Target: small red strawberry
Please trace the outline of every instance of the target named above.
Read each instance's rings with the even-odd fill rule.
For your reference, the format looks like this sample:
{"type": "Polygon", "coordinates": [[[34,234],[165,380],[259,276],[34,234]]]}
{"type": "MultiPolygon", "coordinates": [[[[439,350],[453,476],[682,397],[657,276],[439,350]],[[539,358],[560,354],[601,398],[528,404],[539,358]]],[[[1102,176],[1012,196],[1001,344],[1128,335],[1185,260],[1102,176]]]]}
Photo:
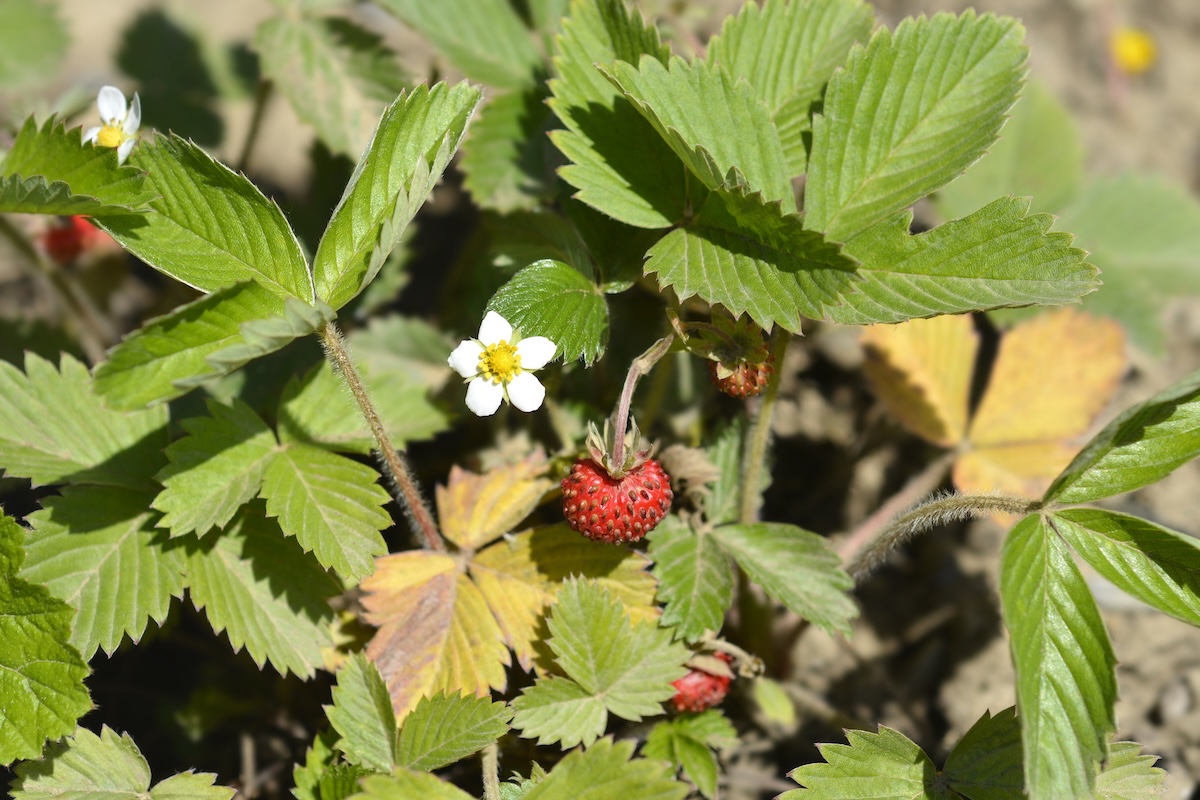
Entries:
{"type": "Polygon", "coordinates": [[[766,385],[774,370],[774,359],[764,342],[762,329],[750,319],[735,319],[714,310],[711,323],[690,323],[699,331],[688,339],[688,350],[707,359],[713,382],[724,393],[737,399],[758,395],[766,385]]]}
{"type": "Polygon", "coordinates": [[[632,427],[632,440],[621,465],[612,464],[611,434],[602,439],[593,425],[588,438],[589,458],[578,459],[562,482],[564,516],[573,529],[594,540],[613,544],[639,541],[664,518],[670,509],[673,498],[669,477],[658,462],[650,458],[651,450],[641,446],[639,433],[635,423],[632,427]]]}
{"type": "Polygon", "coordinates": [[[774,357],[768,353],[765,359],[759,363],[743,362],[726,363],[714,361],[708,362],[712,380],[719,390],[729,396],[737,398],[746,398],[759,394],[766,385],[774,370],[774,357]]]}
{"type": "Polygon", "coordinates": [[[85,217],[76,215],[63,219],[45,230],[40,236],[42,244],[46,251],[57,264],[65,266],[73,262],[98,239],[104,234],[92,226],[85,217]]]}
{"type": "MultiPolygon", "coordinates": [[[[718,674],[693,666],[685,676],[673,682],[676,693],[670,701],[677,711],[698,713],[721,703],[728,693],[732,679],[731,675],[718,674]]],[[[733,665],[733,659],[728,653],[717,652],[713,656],[728,665],[733,665]]]]}

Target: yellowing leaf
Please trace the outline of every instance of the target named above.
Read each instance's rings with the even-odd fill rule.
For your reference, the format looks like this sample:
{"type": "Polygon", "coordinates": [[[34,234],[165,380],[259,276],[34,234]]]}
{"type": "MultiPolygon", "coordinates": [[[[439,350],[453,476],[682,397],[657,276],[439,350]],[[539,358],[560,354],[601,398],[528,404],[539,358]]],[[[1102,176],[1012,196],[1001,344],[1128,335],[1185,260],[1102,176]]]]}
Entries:
{"type": "Polygon", "coordinates": [[[953,471],[953,483],[963,493],[988,493],[993,492],[1033,498],[1041,495],[1052,481],[1070,462],[1079,449],[1077,445],[1060,441],[1042,442],[992,446],[964,453],[955,463],[953,471]]]}
{"type": "Polygon", "coordinates": [[[447,486],[437,486],[436,498],[443,535],[464,549],[474,550],[516,527],[538,504],[541,498],[554,484],[551,480],[536,477],[544,470],[545,456],[540,451],[511,466],[493,469],[481,476],[452,466],[447,486]]]}
{"type": "Polygon", "coordinates": [[[970,427],[969,440],[977,448],[996,445],[1074,439],[1084,435],[1096,414],[1106,406],[1126,367],[1124,332],[1119,324],[1109,319],[1094,317],[1070,308],[1064,308],[1039,316],[1012,329],[1003,337],[987,390],[970,427]]]}
{"type": "Polygon", "coordinates": [[[915,434],[941,446],[952,447],[965,437],[970,384],[979,340],[969,315],[953,315],[911,321],[896,325],[874,325],[865,329],[862,336],[867,355],[864,369],[877,394],[898,421],[915,434]]]}
{"type": "Polygon", "coordinates": [[[479,589],[459,569],[459,560],[443,554],[418,551],[391,555],[377,560],[375,573],[362,583],[367,620],[380,628],[366,650],[369,658],[374,661],[387,684],[398,718],[402,718],[412,710],[420,698],[444,690],[450,693],[470,692],[481,696],[505,687],[508,656],[501,633],[479,589]]]}
{"type": "Polygon", "coordinates": [[[471,564],[469,571],[492,610],[508,644],[514,651],[521,666],[529,670],[535,656],[534,644],[540,619],[564,580],[571,575],[594,578],[628,609],[634,620],[658,617],[654,602],[656,582],[647,571],[649,560],[642,554],[623,548],[599,546],[561,524],[526,531],[481,551],[471,564]]]}

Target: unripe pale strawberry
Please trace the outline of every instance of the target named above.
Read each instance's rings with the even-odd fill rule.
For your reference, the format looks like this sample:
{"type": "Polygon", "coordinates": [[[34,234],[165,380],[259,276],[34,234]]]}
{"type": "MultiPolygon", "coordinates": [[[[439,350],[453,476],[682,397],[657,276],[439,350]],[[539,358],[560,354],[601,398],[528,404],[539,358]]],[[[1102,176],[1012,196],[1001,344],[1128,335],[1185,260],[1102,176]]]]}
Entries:
{"type": "Polygon", "coordinates": [[[768,353],[765,359],[759,363],[737,362],[730,364],[713,361],[708,362],[712,380],[719,390],[732,397],[744,399],[759,394],[768,382],[774,370],[774,357],[768,353]]]}
{"type": "MultiPolygon", "coordinates": [[[[719,704],[725,699],[730,687],[732,679],[729,675],[718,675],[693,667],[685,676],[673,682],[676,692],[670,702],[677,711],[699,713],[719,704]]],[[[729,665],[733,664],[733,658],[725,652],[716,652],[714,656],[729,665]]]]}

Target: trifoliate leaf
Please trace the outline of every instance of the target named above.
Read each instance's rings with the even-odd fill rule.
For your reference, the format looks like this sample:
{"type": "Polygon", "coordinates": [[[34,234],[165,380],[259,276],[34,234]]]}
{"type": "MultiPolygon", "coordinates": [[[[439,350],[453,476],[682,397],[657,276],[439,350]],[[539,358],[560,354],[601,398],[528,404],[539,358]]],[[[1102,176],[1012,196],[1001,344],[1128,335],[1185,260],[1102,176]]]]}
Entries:
{"type": "Polygon", "coordinates": [[[40,357],[29,353],[25,359],[25,375],[7,362],[0,363],[0,463],[8,476],[30,478],[34,485],[65,482],[90,483],[140,490],[153,488],[151,477],[162,464],[162,451],[168,440],[166,407],[127,412],[109,410],[93,392],[87,367],[69,355],[63,355],[59,369],[40,357]]]}
{"type": "Polygon", "coordinates": [[[119,735],[105,725],[98,735],[80,726],[71,737],[51,746],[43,760],[25,763],[17,767],[17,778],[13,787],[13,800],[83,800],[99,798],[110,800],[230,800],[235,792],[230,787],[214,786],[215,774],[185,772],[166,779],[151,787],[151,772],[146,760],[128,734],[119,735]]]}
{"type": "Polygon", "coordinates": [[[156,477],[164,487],[153,503],[153,508],[165,514],[157,526],[170,529],[173,537],[193,532],[202,535],[214,527],[224,527],[242,507],[257,495],[266,470],[277,454],[277,444],[274,434],[248,405],[236,399],[231,407],[212,401],[207,404],[211,416],[186,419],[180,424],[189,435],[171,444],[166,451],[171,462],[156,477]]]}
{"type": "Polygon", "coordinates": [[[321,141],[334,152],[353,158],[360,154],[381,111],[405,87],[403,76],[391,51],[384,46],[380,37],[343,18],[329,17],[321,18],[298,14],[279,14],[261,23],[254,36],[254,47],[260,55],[263,72],[286,96],[298,117],[312,125],[321,141]]]}
{"type": "Polygon", "coordinates": [[[464,83],[452,87],[442,82],[430,88],[423,85],[397,97],[384,113],[326,229],[312,262],[316,296],[337,310],[352,299],[375,277],[405,228],[427,198],[463,139],[468,121],[480,98],[479,90],[464,83]]]}
{"type": "Polygon", "coordinates": [[[351,795],[350,800],[412,800],[417,797],[423,800],[474,800],[471,796],[449,783],[430,773],[402,769],[398,769],[389,775],[374,775],[363,778],[360,783],[361,792],[351,795]]]}
{"type": "Polygon", "coordinates": [[[1085,150],[1075,119],[1067,108],[1039,81],[1031,81],[1025,87],[1020,99],[1012,109],[1011,116],[1001,130],[999,140],[967,172],[938,191],[935,197],[936,208],[945,219],[963,218],[1002,195],[1031,196],[1034,211],[1057,213],[1079,194],[1083,182],[1085,150]]]}
{"type": "Polygon", "coordinates": [[[669,761],[695,784],[704,797],[712,798],[716,796],[718,774],[718,762],[709,747],[726,745],[737,740],[736,730],[718,710],[711,709],[699,714],[688,714],[656,724],[647,737],[642,753],[645,758],[669,761]]]}
{"type": "Polygon", "coordinates": [[[544,609],[550,604],[564,580],[573,575],[595,580],[623,603],[635,620],[656,620],[655,579],[646,571],[649,563],[645,556],[635,551],[618,548],[599,548],[563,524],[537,528],[511,536],[480,552],[470,563],[471,576],[483,594],[504,635],[505,642],[513,649],[522,668],[531,669],[535,656],[534,644],[543,638],[538,629],[544,609]]]}
{"type": "Polygon", "coordinates": [[[0,6],[0,85],[13,89],[45,83],[53,78],[67,50],[70,40],[66,29],[58,14],[57,7],[42,0],[12,0],[0,6]]]}
{"type": "Polygon", "coordinates": [[[657,273],[659,285],[672,287],[681,299],[696,295],[711,303],[719,303],[735,315],[746,314],[768,331],[776,324],[794,332],[800,332],[802,316],[820,318],[849,291],[854,280],[856,263],[842,253],[840,246],[805,228],[799,214],[785,214],[778,203],[765,203],[759,194],[748,194],[745,186],[737,185],[711,193],[694,222],[669,232],[646,253],[645,274],[657,273]]]}
{"type": "Polygon", "coordinates": [[[472,127],[460,164],[464,174],[464,185],[480,207],[505,213],[521,210],[534,210],[551,192],[554,177],[548,166],[545,132],[553,117],[545,103],[548,93],[543,83],[520,90],[493,94],[472,127]]]}
{"type": "Polygon", "coordinates": [[[781,0],[769,0],[761,7],[756,3],[746,3],[737,16],[727,17],[719,35],[709,41],[707,58],[709,63],[723,67],[736,79],[745,78],[756,96],[770,111],[787,159],[789,178],[807,171],[807,156],[804,134],[811,129],[810,112],[835,68],[843,64],[853,43],[866,40],[874,21],[871,9],[859,0],[837,0],[833,2],[785,2],[781,0]]]}
{"type": "Polygon", "coordinates": [[[189,543],[187,568],[190,595],[196,608],[204,611],[215,633],[225,631],[235,652],[244,648],[260,667],[268,661],[283,675],[290,671],[303,678],[311,677],[323,664],[321,648],[332,646],[330,631],[333,614],[327,600],[341,591],[341,585],[328,575],[311,555],[303,553],[294,541],[284,536],[276,523],[263,515],[260,503],[244,507],[230,526],[220,532],[189,543]]]}
{"type": "Polygon", "coordinates": [[[313,299],[312,280],[298,242],[277,204],[269,200],[245,177],[232,171],[191,142],[174,135],[140,143],[129,162],[151,174],[147,185],[162,196],[150,203],[151,212],[134,217],[105,217],[100,220],[103,227],[138,258],[174,278],[203,291],[214,292],[247,280],[254,280],[281,297],[293,297],[310,304],[313,299]]]}
{"type": "Polygon", "coordinates": [[[333,704],[324,708],[333,728],[341,737],[336,746],[351,763],[387,773],[397,764],[397,741],[399,733],[387,688],[374,664],[361,653],[356,653],[348,659],[337,672],[337,684],[332,690],[333,704]]]}
{"type": "Polygon", "coordinates": [[[635,65],[619,61],[599,68],[621,90],[695,176],[710,190],[723,186],[730,171],[737,169],[751,191],[761,193],[766,203],[779,203],[784,213],[796,211],[786,159],[768,109],[756,99],[748,84],[736,81],[728,72],[699,61],[690,64],[675,56],[665,65],[653,56],[643,55],[635,65]]]}
{"type": "Polygon", "coordinates": [[[401,766],[423,771],[439,769],[475,753],[495,741],[507,731],[512,711],[505,702],[493,702],[489,698],[468,696],[457,694],[440,694],[422,699],[406,719],[400,733],[396,762],[401,766]]]}
{"type": "Polygon", "coordinates": [[[844,71],[834,74],[826,93],[822,114],[815,116],[806,195],[805,226],[843,242],[904,208],[956,177],[985,152],[996,136],[1018,94],[1023,75],[1026,50],[1022,44],[1023,30],[1017,20],[967,12],[957,17],[947,14],[903,21],[894,34],[884,28],[874,33],[867,47],[854,49],[844,71]]]}
{"type": "Polygon", "coordinates": [[[545,336],[557,345],[556,356],[566,362],[581,359],[589,367],[602,356],[608,341],[609,319],[607,301],[600,287],[573,267],[560,261],[542,260],[523,268],[495,293],[488,303],[488,309],[500,314],[525,336],[545,336]]]}
{"type": "Polygon", "coordinates": [[[1008,630],[1016,672],[1026,787],[1030,797],[1091,797],[1100,761],[1107,756],[1109,737],[1115,729],[1114,706],[1116,696],[1115,657],[1093,596],[1061,539],[1037,516],[1028,516],[1009,533],[1001,553],[1000,590],[1004,620],[1008,630]]]}
{"type": "Polygon", "coordinates": [[[585,750],[573,750],[539,783],[525,795],[525,800],[610,800],[614,798],[637,798],[641,800],[682,800],[688,793],[687,785],[673,779],[668,767],[659,761],[632,758],[635,742],[627,740],[615,743],[609,738],[603,738],[585,750]]]}
{"type": "Polygon", "coordinates": [[[1024,795],[1024,783],[1020,726],[1015,716],[1015,709],[1011,707],[993,715],[986,711],[956,745],[947,759],[943,773],[944,778],[951,788],[971,800],[1020,800],[1024,795]]]}
{"type": "Polygon", "coordinates": [[[481,475],[468,472],[456,466],[452,466],[447,484],[436,488],[437,511],[443,535],[463,549],[477,550],[502,535],[510,532],[538,506],[542,498],[555,484],[543,476],[546,470],[545,455],[539,452],[511,465],[492,469],[481,475]]]}
{"type": "Polygon", "coordinates": [[[22,547],[25,531],[11,518],[0,514],[0,641],[5,642],[0,654],[0,764],[9,765],[15,760],[40,757],[46,739],[56,739],[72,732],[77,719],[93,707],[83,681],[90,671],[77,650],[68,643],[74,613],[70,606],[55,597],[45,588],[17,577],[25,557],[22,547]]]}
{"type": "Polygon", "coordinates": [[[950,800],[954,796],[936,781],[936,771],[928,756],[913,742],[897,731],[881,725],[878,733],[855,730],[845,731],[849,744],[821,744],[817,746],[826,762],[797,767],[788,776],[805,788],[784,792],[778,800],[842,800],[846,798],[887,798],[891,800],[950,800]]]}
{"type": "Polygon", "coordinates": [[[389,555],[377,560],[375,572],[361,584],[366,621],[380,627],[365,651],[386,681],[397,716],[403,721],[421,698],[442,691],[452,693],[467,692],[483,696],[494,690],[503,690],[508,682],[504,667],[511,663],[504,638],[479,588],[465,575],[459,574],[457,560],[443,553],[416,551],[389,555]]]}
{"type": "Polygon", "coordinates": [[[114,487],[68,486],[61,495],[45,498],[43,510],[28,516],[33,529],[26,544],[26,561],[21,574],[27,580],[45,585],[50,592],[76,609],[70,642],[89,660],[99,646],[111,656],[126,634],[135,643],[139,641],[151,618],[160,624],[166,619],[172,597],[183,597],[185,558],[183,547],[169,545],[165,532],[153,529],[157,515],[148,509],[154,493],[114,487]]]}
{"type": "Polygon", "coordinates": [[[82,144],[81,128],[67,130],[62,122],[52,118],[39,128],[31,116],[25,123],[0,166],[0,212],[13,212],[55,214],[127,214],[144,210],[155,194],[146,183],[146,173],[133,166],[118,166],[115,149],[82,144]]]}
{"type": "Polygon", "coordinates": [[[1158,756],[1141,754],[1142,745],[1135,742],[1114,742],[1110,747],[1108,761],[1096,780],[1095,791],[1097,800],[1146,800],[1162,796],[1164,788],[1163,784],[1167,776],[1165,771],[1154,766],[1158,756]]]}
{"type": "Polygon", "coordinates": [[[960,220],[955,220],[918,235],[908,234],[913,212],[905,211],[855,237],[847,245],[844,252],[861,263],[857,281],[840,306],[830,306],[826,316],[835,321],[848,324],[897,322],[912,318],[1034,304],[1053,305],[1075,303],[1099,286],[1096,268],[1084,260],[1087,254],[1073,245],[1071,235],[1046,232],[1054,219],[1046,214],[1028,215],[1028,198],[1001,198],[960,220]]]}
{"type": "Polygon", "coordinates": [[[650,557],[655,563],[653,571],[659,583],[658,598],[664,605],[662,625],[676,627],[680,635],[692,642],[697,641],[707,631],[719,631],[733,599],[733,572],[729,558],[712,537],[705,534],[697,534],[675,517],[668,517],[648,535],[650,557]]]}
{"type": "Polygon", "coordinates": [[[645,53],[666,64],[670,50],[660,42],[657,28],[644,22],[637,11],[627,10],[622,0],[573,0],[568,18],[563,21],[554,62],[556,77],[548,83],[553,96],[548,104],[568,130],[551,132],[551,140],[572,163],[558,170],[563,179],[579,190],[575,197],[590,206],[635,228],[666,228],[683,219],[690,202],[697,208],[703,194],[689,180],[686,167],[630,102],[593,65],[620,60],[636,64],[645,53]]]}
{"type": "Polygon", "coordinates": [[[266,501],[267,515],[277,518],[284,533],[295,538],[305,551],[313,553],[322,566],[349,580],[356,581],[373,571],[375,557],[385,554],[388,548],[379,532],[393,525],[391,518],[382,508],[392,498],[378,482],[380,475],[373,468],[337,454],[301,443],[282,448],[263,471],[261,495],[266,501]]]}
{"type": "Polygon", "coordinates": [[[791,610],[827,632],[849,634],[849,619],[857,615],[857,610],[847,594],[853,583],[839,565],[839,559],[824,538],[794,526],[776,523],[759,523],[748,525],[727,525],[717,527],[709,534],[768,595],[781,602],[791,610]]]}
{"type": "Polygon", "coordinates": [[[1046,492],[1045,500],[1066,503],[1081,503],[1110,496],[1152,484],[1200,454],[1200,372],[1196,372],[1143,402],[1128,409],[1110,423],[1088,443],[1046,492]]]}
{"type": "Polygon", "coordinates": [[[1049,517],[1049,524],[1085,561],[1111,582],[1134,597],[1178,619],[1200,627],[1200,544],[1194,537],[1174,531],[1137,517],[1101,509],[1078,508],[1062,510],[1049,517]]]}
{"type": "Polygon", "coordinates": [[[429,41],[456,67],[473,81],[501,89],[519,90],[534,83],[537,72],[541,69],[542,61],[532,38],[513,5],[503,0],[442,0],[436,4],[420,0],[382,0],[381,5],[429,41]]]}

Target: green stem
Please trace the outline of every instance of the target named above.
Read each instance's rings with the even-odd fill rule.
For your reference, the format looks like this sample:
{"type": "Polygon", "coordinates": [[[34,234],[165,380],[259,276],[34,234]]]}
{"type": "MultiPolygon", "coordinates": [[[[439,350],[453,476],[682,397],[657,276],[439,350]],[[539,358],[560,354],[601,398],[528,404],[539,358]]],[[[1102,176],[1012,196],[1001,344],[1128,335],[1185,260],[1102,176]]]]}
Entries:
{"type": "Polygon", "coordinates": [[[616,413],[613,451],[611,455],[613,464],[620,465],[624,463],[625,434],[628,426],[629,412],[633,394],[638,381],[668,352],[676,339],[673,333],[660,339],[633,361],[627,374],[616,413]]]}
{"type": "Polygon", "coordinates": [[[321,331],[320,338],[326,354],[334,368],[342,375],[350,389],[377,443],[377,449],[394,490],[395,497],[407,514],[413,527],[427,549],[444,552],[445,545],[430,512],[402,455],[394,446],[369,397],[360,375],[347,352],[340,332],[334,322],[328,322],[321,331]]]}
{"type": "Polygon", "coordinates": [[[482,775],[485,800],[501,800],[499,774],[498,744],[493,742],[484,748],[481,755],[482,761],[482,775]]]}
{"type": "Polygon", "coordinates": [[[782,372],[784,357],[791,335],[785,331],[777,329],[773,337],[772,352],[775,367],[762,394],[761,403],[754,421],[751,436],[747,441],[742,472],[743,477],[739,520],[740,524],[749,524],[756,521],[761,498],[759,490],[772,424],[773,412],[782,372]]]}
{"type": "Polygon", "coordinates": [[[245,172],[248,166],[254,146],[260,133],[267,103],[273,92],[273,84],[270,80],[262,79],[257,83],[253,113],[250,124],[237,164],[238,172],[245,172]]]}

